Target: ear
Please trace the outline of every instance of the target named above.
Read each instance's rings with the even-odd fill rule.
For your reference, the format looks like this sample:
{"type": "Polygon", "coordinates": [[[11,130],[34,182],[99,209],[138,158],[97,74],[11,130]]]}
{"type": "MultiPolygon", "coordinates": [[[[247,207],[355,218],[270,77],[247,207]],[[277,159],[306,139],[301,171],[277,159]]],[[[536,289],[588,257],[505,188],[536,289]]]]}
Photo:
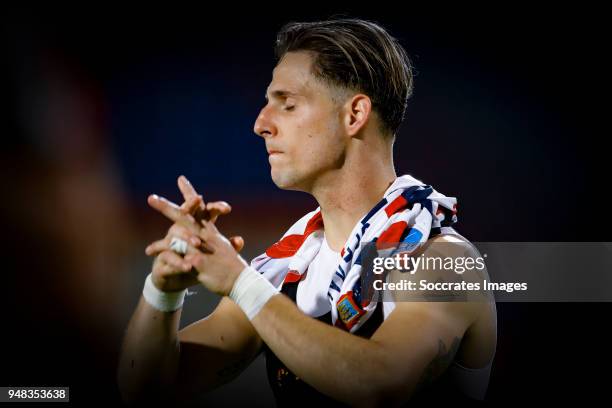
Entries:
{"type": "Polygon", "coordinates": [[[372,109],[372,104],[371,100],[367,95],[361,94],[356,94],[345,104],[345,119],[344,123],[348,136],[355,136],[367,123],[370,117],[372,109]]]}

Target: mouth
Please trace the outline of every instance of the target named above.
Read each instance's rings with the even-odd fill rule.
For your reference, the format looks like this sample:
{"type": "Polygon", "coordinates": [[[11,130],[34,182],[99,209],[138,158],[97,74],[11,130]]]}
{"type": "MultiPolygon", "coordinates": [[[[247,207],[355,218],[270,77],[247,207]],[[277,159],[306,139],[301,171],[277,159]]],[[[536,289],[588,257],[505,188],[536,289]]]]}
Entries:
{"type": "Polygon", "coordinates": [[[273,156],[272,155],[283,153],[282,152],[278,150],[271,149],[269,150],[268,151],[269,156],[273,156]]]}

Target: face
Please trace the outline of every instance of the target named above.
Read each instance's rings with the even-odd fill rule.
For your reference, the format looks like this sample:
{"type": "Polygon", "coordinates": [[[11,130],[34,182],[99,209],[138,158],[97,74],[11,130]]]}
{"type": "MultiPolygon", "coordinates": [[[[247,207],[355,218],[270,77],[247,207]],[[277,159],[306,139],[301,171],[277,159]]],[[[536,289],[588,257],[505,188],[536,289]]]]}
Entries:
{"type": "Polygon", "coordinates": [[[254,127],[255,133],[264,138],[269,157],[272,179],[279,188],[304,191],[308,192],[320,177],[342,166],[345,150],[347,146],[347,138],[342,126],[342,109],[332,98],[331,90],[311,74],[312,56],[305,52],[291,52],[286,54],[273,71],[273,78],[266,92],[267,103],[263,108],[256,120],[254,127]]]}

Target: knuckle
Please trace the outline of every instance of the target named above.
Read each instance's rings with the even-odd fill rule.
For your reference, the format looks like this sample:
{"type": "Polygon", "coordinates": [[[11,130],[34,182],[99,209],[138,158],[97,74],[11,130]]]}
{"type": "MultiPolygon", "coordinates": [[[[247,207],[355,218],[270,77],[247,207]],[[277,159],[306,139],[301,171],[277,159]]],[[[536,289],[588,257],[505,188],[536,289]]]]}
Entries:
{"type": "Polygon", "coordinates": [[[161,262],[167,262],[167,258],[168,252],[166,251],[162,251],[157,257],[157,259],[161,262]]]}
{"type": "Polygon", "coordinates": [[[177,236],[184,239],[188,232],[187,231],[183,226],[178,226],[175,231],[175,236],[177,236]]]}
{"type": "MultiPolygon", "coordinates": [[[[173,224],[169,231],[170,234],[168,235],[176,236],[174,235],[179,235],[181,236],[185,234],[185,227],[177,223],[176,223],[174,224],[173,224]]],[[[170,239],[172,238],[171,236],[170,239]]]]}
{"type": "Polygon", "coordinates": [[[166,263],[172,263],[174,259],[175,254],[171,251],[169,250],[165,250],[158,256],[166,263]]]}

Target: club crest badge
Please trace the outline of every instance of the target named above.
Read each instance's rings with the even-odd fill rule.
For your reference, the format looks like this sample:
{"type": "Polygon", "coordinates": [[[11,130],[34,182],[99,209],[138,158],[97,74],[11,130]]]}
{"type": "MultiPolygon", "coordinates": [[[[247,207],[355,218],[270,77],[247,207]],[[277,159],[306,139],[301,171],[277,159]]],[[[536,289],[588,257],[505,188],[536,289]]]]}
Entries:
{"type": "Polygon", "coordinates": [[[359,320],[361,316],[365,314],[365,311],[358,306],[353,297],[352,291],[348,291],[348,292],[341,296],[337,303],[338,316],[348,330],[350,330],[359,320]]]}

